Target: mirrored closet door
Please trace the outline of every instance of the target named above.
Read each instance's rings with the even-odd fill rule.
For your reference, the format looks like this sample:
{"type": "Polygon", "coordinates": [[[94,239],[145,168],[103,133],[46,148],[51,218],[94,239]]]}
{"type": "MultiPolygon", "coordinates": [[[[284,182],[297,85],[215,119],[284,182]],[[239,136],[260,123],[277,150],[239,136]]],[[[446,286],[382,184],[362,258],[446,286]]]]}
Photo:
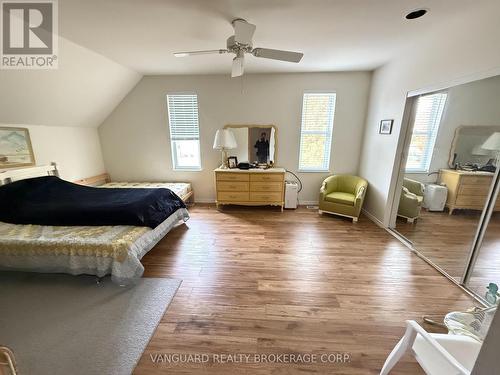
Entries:
{"type": "Polygon", "coordinates": [[[484,228],[485,208],[490,200],[500,155],[500,76],[490,78],[408,98],[406,112],[407,131],[404,135],[404,145],[397,187],[394,195],[392,228],[407,240],[418,253],[437,268],[458,283],[466,283],[476,294],[484,295],[489,282],[500,283],[495,271],[500,276],[500,243],[495,241],[495,233],[500,234],[500,203],[493,203],[491,219],[483,241],[483,245],[476,256],[472,256],[477,244],[479,229],[484,228]],[[476,260],[475,267],[471,268],[471,258],[476,260]]]}
{"type": "Polygon", "coordinates": [[[498,195],[498,191],[500,187],[500,178],[497,176],[495,188],[486,213],[482,230],[478,232],[478,240],[475,248],[471,254],[471,260],[464,280],[466,287],[487,301],[492,304],[498,303],[500,280],[500,217],[498,195]]]}

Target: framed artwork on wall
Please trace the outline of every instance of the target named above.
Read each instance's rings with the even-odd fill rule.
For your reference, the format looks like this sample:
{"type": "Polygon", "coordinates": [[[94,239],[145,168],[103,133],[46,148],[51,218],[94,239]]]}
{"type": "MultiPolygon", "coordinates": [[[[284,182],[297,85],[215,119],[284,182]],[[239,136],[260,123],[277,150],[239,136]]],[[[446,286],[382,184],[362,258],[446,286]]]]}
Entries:
{"type": "Polygon", "coordinates": [[[391,134],[394,120],[392,119],[388,119],[386,120],[381,120],[379,130],[379,134],[391,134]]]}
{"type": "Polygon", "coordinates": [[[22,167],[35,165],[35,160],[30,137],[29,131],[27,128],[5,127],[0,127],[0,169],[22,167]]]}

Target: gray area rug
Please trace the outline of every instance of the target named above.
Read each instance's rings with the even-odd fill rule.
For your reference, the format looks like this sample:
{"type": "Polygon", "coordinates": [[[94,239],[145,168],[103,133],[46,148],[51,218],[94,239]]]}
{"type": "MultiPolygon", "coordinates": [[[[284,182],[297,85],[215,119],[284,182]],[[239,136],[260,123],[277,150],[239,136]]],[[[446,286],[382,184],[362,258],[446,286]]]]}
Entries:
{"type": "Polygon", "coordinates": [[[97,286],[94,277],[30,273],[0,272],[0,345],[7,345],[15,352],[19,373],[27,375],[49,374],[56,375],[131,374],[134,368],[180,284],[178,280],[154,278],[141,278],[134,287],[121,287],[112,283],[108,276],[97,286]]]}

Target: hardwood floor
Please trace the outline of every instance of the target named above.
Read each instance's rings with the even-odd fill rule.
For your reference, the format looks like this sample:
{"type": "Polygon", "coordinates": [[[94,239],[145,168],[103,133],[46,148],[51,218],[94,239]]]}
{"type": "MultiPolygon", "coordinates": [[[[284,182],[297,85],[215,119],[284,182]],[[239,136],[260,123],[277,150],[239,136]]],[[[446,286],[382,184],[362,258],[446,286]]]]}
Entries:
{"type": "MultiPolygon", "coordinates": [[[[398,217],[396,230],[413,242],[414,246],[419,252],[438,265],[459,282],[462,278],[480,218],[481,213],[477,211],[470,211],[458,210],[451,216],[446,212],[430,212],[422,209],[421,216],[415,223],[410,224],[398,217]]],[[[487,286],[491,281],[500,285],[500,213],[496,212],[491,218],[486,235],[470,280],[468,286],[480,295],[484,295],[487,286]]]]}
{"type": "MultiPolygon", "coordinates": [[[[282,213],[276,208],[225,207],[221,213],[212,206],[198,205],[191,209],[191,220],[173,230],[143,259],[146,277],[166,277],[182,279],[183,283],[155,332],[136,369],[135,374],[327,374],[377,374],[390,351],[404,332],[405,319],[420,319],[423,314],[440,314],[473,306],[472,299],[386,232],[363,216],[357,225],[343,219],[327,215],[320,216],[316,211],[303,208],[282,213]],[[349,353],[351,359],[346,363],[287,364],[279,363],[220,363],[212,356],[207,364],[187,363],[180,364],[154,363],[151,358],[159,354],[251,354],[265,354],[292,353],[297,355],[339,353],[349,353]]],[[[395,369],[394,374],[423,374],[413,359],[407,358],[395,369]]]]}

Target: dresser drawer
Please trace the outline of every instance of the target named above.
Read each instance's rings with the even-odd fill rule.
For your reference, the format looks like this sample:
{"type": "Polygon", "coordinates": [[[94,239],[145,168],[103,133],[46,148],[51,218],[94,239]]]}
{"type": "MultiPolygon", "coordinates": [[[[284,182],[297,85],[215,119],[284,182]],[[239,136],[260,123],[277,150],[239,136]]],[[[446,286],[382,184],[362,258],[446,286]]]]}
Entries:
{"type": "Polygon", "coordinates": [[[267,173],[264,172],[260,173],[254,173],[250,175],[250,181],[261,182],[268,182],[272,181],[281,182],[284,180],[284,175],[280,173],[267,173]]]}
{"type": "Polygon", "coordinates": [[[482,209],[486,201],[486,196],[482,195],[483,196],[469,195],[458,195],[455,204],[458,206],[462,206],[470,208],[473,207],[477,207],[478,209],[482,209]]]}
{"type": "Polygon", "coordinates": [[[459,195],[470,196],[474,195],[487,197],[490,188],[490,186],[486,184],[482,185],[467,185],[461,184],[459,188],[458,193],[459,195]]]}
{"type": "Polygon", "coordinates": [[[236,192],[245,192],[249,191],[250,182],[232,181],[218,181],[217,184],[217,190],[219,191],[236,192]]]}
{"type": "Polygon", "coordinates": [[[280,192],[250,192],[250,201],[255,202],[282,202],[283,198],[282,197],[282,193],[280,192]]]}
{"type": "Polygon", "coordinates": [[[460,184],[463,185],[477,185],[475,186],[481,185],[485,185],[489,186],[492,182],[492,177],[490,176],[461,176],[460,180],[460,184]]]}
{"type": "Polygon", "coordinates": [[[247,192],[218,192],[217,195],[217,201],[236,202],[245,202],[249,200],[249,193],[247,192]]]}
{"type": "Polygon", "coordinates": [[[242,173],[234,172],[236,173],[226,172],[228,173],[223,172],[221,173],[216,173],[216,177],[217,181],[249,181],[249,175],[246,173],[242,173]]]}
{"type": "Polygon", "coordinates": [[[250,189],[251,191],[262,192],[281,192],[283,186],[282,182],[253,182],[253,180],[250,184],[250,189]]]}

